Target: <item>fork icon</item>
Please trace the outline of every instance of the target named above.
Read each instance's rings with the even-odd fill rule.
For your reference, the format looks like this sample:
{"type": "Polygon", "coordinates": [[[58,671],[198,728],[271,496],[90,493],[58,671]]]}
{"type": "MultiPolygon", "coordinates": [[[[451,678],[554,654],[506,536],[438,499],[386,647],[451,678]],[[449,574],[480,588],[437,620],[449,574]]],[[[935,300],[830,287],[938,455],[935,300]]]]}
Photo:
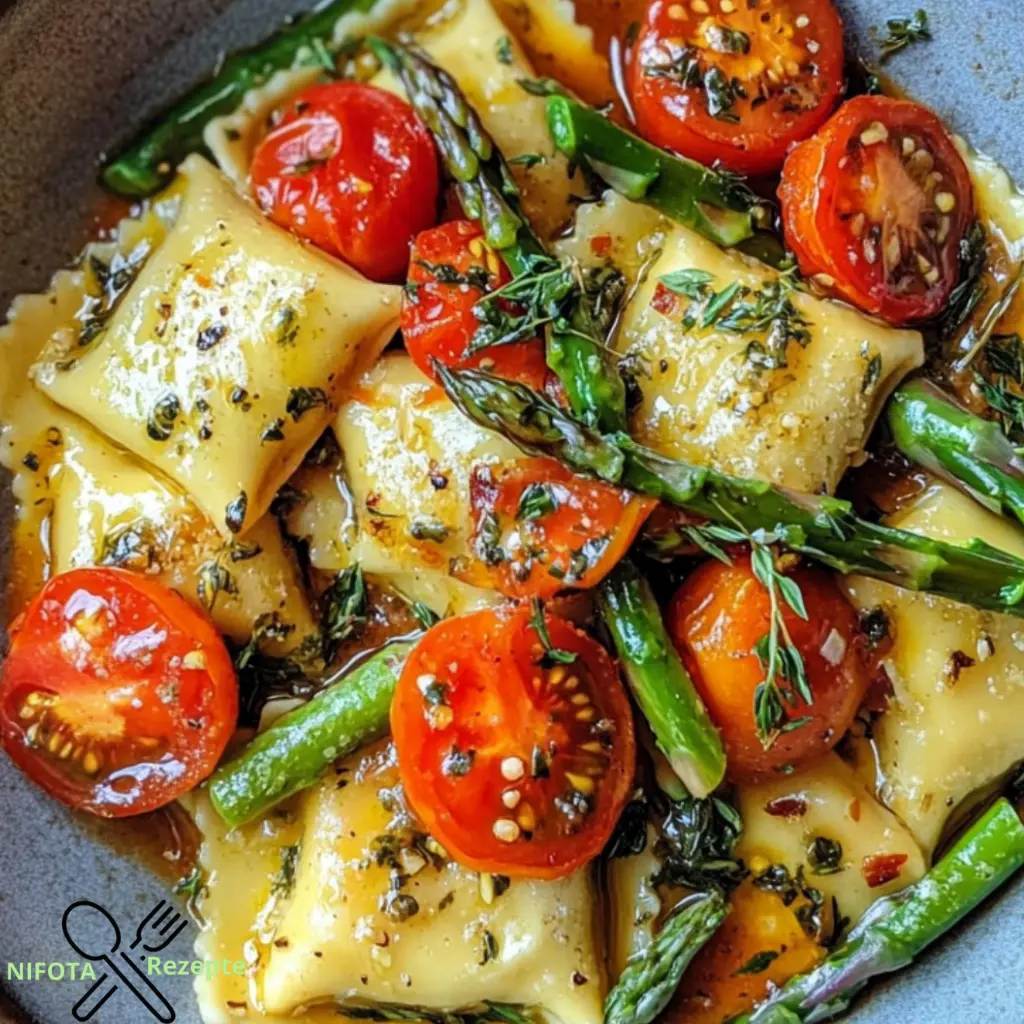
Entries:
{"type": "Polygon", "coordinates": [[[71,905],[65,913],[62,926],[69,944],[86,959],[103,962],[109,970],[98,978],[71,1010],[76,1021],[88,1021],[118,989],[118,980],[163,1024],[171,1024],[177,1017],[174,1010],[142,969],[137,961],[144,959],[143,951],[155,953],[167,948],[187,925],[187,919],[162,898],[150,911],[138,926],[135,937],[127,951],[120,948],[121,936],[117,923],[105,909],[90,901],[81,901],[71,905]],[[85,915],[105,919],[110,937],[109,951],[89,952],[82,948],[78,939],[74,938],[68,926],[73,915],[78,922],[85,915]]]}

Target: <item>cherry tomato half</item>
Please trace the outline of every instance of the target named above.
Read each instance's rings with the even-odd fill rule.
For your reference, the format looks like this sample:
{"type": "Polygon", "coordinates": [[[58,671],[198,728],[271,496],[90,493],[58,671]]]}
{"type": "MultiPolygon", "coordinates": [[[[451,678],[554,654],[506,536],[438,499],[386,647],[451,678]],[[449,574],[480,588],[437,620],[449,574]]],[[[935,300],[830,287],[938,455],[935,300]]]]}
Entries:
{"type": "Polygon", "coordinates": [[[428,632],[406,661],[392,705],[391,724],[406,794],[425,827],[460,862],[477,870],[537,878],[561,878],[596,856],[605,845],[626,802],[635,766],[635,743],[629,701],[611,658],[599,644],[561,618],[543,616],[552,652],[548,652],[532,621],[529,605],[512,611],[488,609],[442,621],[428,632]]]}
{"type": "Polygon", "coordinates": [[[428,375],[432,375],[431,358],[447,366],[463,368],[484,368],[500,377],[519,381],[537,389],[543,388],[547,372],[543,343],[538,339],[484,349],[466,358],[464,354],[480,324],[473,307],[487,294],[510,283],[511,274],[499,256],[485,245],[483,229],[478,222],[459,219],[422,232],[415,240],[402,309],[401,329],[407,349],[416,365],[428,375]]]}
{"type": "Polygon", "coordinates": [[[974,215],[973,191],[967,169],[938,117],[916,103],[879,96],[859,96],[847,102],[816,136],[796,148],[786,161],[779,190],[786,241],[797,256],[802,273],[813,276],[862,309],[898,325],[930,318],[943,309],[959,276],[959,243],[974,215]]]}
{"type": "Polygon", "coordinates": [[[798,769],[829,751],[849,728],[871,680],[872,667],[859,633],[857,615],[830,575],[816,568],[800,567],[790,575],[801,591],[809,617],[806,621],[785,605],[782,622],[802,656],[814,702],[808,706],[797,695],[795,704],[789,707],[791,720],[806,717],[811,721],[779,736],[766,751],[757,732],[754,713],[754,694],[766,675],[754,648],[770,629],[770,597],[763,584],[754,576],[748,556],[727,566],[717,560],[705,563],[687,578],[671,602],[668,618],[669,631],[715,724],[721,732],[727,755],[728,777],[735,782],[758,781],[787,765],[798,769]]]}
{"type": "Polygon", "coordinates": [[[27,776],[60,801],[101,816],[118,817],[143,813],[168,803],[200,783],[215,767],[235,727],[239,700],[231,657],[213,625],[176,593],[135,573],[113,568],[72,570],[50,580],[12,627],[13,639],[0,682],[0,740],[10,757],[27,776]]]}
{"type": "Polygon", "coordinates": [[[808,137],[824,122],[839,98],[843,84],[843,26],[830,0],[775,0],[767,4],[710,0],[653,0],[645,12],[632,63],[630,87],[639,132],[654,143],[709,165],[717,161],[730,169],[747,175],[777,171],[792,144],[808,137]]]}
{"type": "Polygon", "coordinates": [[[409,246],[416,233],[436,222],[439,188],[438,159],[430,136],[409,105],[395,95],[373,86],[351,82],[335,82],[304,89],[290,104],[280,120],[256,148],[250,171],[252,191],[259,205],[272,220],[345,261],[375,281],[402,281],[409,261],[409,246]]]}
{"type": "Polygon", "coordinates": [[[548,597],[565,588],[586,589],[597,585],[626,553],[648,516],[657,506],[657,500],[642,497],[603,482],[577,476],[553,459],[530,458],[499,467],[479,465],[474,468],[469,489],[475,524],[473,547],[477,560],[459,575],[468,582],[493,587],[510,597],[548,597]]]}

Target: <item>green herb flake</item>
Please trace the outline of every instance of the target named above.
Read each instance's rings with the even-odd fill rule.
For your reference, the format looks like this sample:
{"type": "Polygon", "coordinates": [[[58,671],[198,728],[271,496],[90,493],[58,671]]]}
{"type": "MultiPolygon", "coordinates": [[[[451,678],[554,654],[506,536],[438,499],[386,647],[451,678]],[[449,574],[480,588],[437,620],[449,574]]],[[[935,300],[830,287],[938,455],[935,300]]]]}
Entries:
{"type": "Polygon", "coordinates": [[[495,46],[496,56],[500,64],[507,66],[511,65],[514,60],[514,56],[510,37],[507,35],[503,35],[497,41],[495,46]]]}
{"type": "Polygon", "coordinates": [[[516,519],[522,521],[531,521],[554,513],[558,509],[558,504],[551,486],[545,483],[534,483],[525,488],[520,497],[516,513],[516,519]]]}
{"type": "Polygon", "coordinates": [[[294,888],[300,851],[300,846],[296,844],[282,847],[280,851],[281,861],[279,870],[272,884],[272,894],[279,898],[286,898],[291,895],[294,888]]]}
{"type": "Polygon", "coordinates": [[[823,836],[816,836],[808,847],[807,857],[812,873],[819,875],[833,874],[843,870],[842,863],[843,850],[839,842],[823,836]]]}
{"type": "Polygon", "coordinates": [[[537,598],[532,598],[531,603],[531,612],[530,625],[536,634],[544,650],[544,661],[555,664],[573,664],[576,660],[576,654],[553,646],[547,626],[542,602],[537,598]]]}
{"type": "Polygon", "coordinates": [[[244,525],[247,512],[247,495],[244,490],[225,507],[225,524],[232,533],[239,533],[244,525]]]}
{"type": "Polygon", "coordinates": [[[927,11],[918,8],[910,18],[895,18],[887,20],[886,25],[889,34],[880,42],[881,56],[880,60],[883,63],[912,44],[932,40],[927,11]]]}
{"type": "Polygon", "coordinates": [[[295,387],[290,390],[286,405],[286,413],[291,417],[293,421],[297,422],[309,411],[319,406],[329,406],[328,398],[324,390],[318,387],[295,387]]]}
{"type": "Polygon", "coordinates": [[[444,775],[450,777],[464,777],[472,770],[475,754],[475,750],[461,750],[454,745],[442,760],[441,769],[444,775]]]}
{"type": "Polygon", "coordinates": [[[232,573],[218,561],[212,560],[201,565],[198,571],[197,590],[197,596],[200,602],[207,610],[212,612],[219,594],[236,595],[238,590],[232,573]]]}
{"type": "Polygon", "coordinates": [[[420,542],[443,543],[448,537],[450,532],[448,527],[434,516],[417,516],[409,524],[409,535],[415,540],[420,542]]]}
{"type": "Polygon", "coordinates": [[[529,169],[533,167],[546,162],[545,157],[538,153],[529,152],[518,155],[507,160],[508,165],[524,166],[524,168],[529,169]]]}
{"type": "Polygon", "coordinates": [[[333,662],[342,643],[356,636],[366,626],[368,603],[364,576],[361,566],[356,564],[338,572],[333,582],[322,595],[320,628],[323,645],[323,659],[329,664],[333,662]]]}
{"type": "Polygon", "coordinates": [[[764,950],[755,954],[734,973],[734,976],[756,975],[764,972],[775,960],[780,955],[778,951],[764,950]]]}
{"type": "Polygon", "coordinates": [[[157,400],[150,412],[147,421],[147,434],[154,442],[166,442],[172,435],[175,423],[181,413],[181,407],[177,396],[170,392],[167,392],[157,400]]]}

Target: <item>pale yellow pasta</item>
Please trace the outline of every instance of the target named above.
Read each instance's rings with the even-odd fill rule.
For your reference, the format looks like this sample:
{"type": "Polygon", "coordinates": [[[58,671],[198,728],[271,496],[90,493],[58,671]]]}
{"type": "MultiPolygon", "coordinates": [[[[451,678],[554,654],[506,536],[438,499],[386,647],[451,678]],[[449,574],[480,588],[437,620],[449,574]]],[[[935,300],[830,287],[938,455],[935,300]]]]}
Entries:
{"type": "MultiPolygon", "coordinates": [[[[875,580],[850,577],[846,586],[856,606],[865,611],[881,607],[890,620],[893,645],[884,664],[895,693],[890,707],[873,726],[884,800],[905,823],[927,851],[933,850],[950,815],[971,794],[998,779],[1024,757],[1024,625],[1018,618],[981,611],[941,598],[909,592],[875,580]]],[[[894,525],[940,539],[961,543],[975,536],[1019,557],[1024,556],[1024,538],[1017,527],[979,507],[975,502],[946,484],[934,484],[892,521],[894,525]]]]}
{"type": "Polygon", "coordinates": [[[83,417],[110,438],[179,483],[225,535],[244,535],[265,513],[273,497],[330,420],[348,384],[370,365],[397,327],[399,289],[373,284],[268,222],[252,205],[239,198],[229,183],[204,160],[194,155],[182,167],[187,182],[180,215],[166,240],[150,258],[100,336],[86,347],[53,337],[33,371],[36,383],[52,400],[83,417]]]}
{"type": "MultiPolygon", "coordinates": [[[[492,881],[441,857],[436,862],[402,809],[393,749],[385,743],[346,760],[293,806],[294,824],[275,815],[229,834],[201,798],[198,820],[205,833],[203,861],[212,878],[202,910],[209,923],[197,946],[200,956],[246,960],[252,965],[249,978],[219,976],[197,982],[205,1024],[230,1020],[227,1003],[247,1003],[251,1020],[282,1020],[304,1007],[355,1001],[397,1003],[429,1009],[459,1009],[488,1000],[533,1006],[563,1024],[599,1024],[606,985],[595,935],[596,894],[586,868],[566,879],[548,882],[514,879],[505,891],[495,890],[492,881]],[[387,856],[378,853],[389,846],[408,879],[401,892],[415,900],[416,911],[402,918],[386,911],[390,874],[387,856]],[[273,885],[281,869],[283,847],[298,845],[291,891],[273,885]]],[[[298,1019],[322,1021],[315,1008],[298,1019]]]]}

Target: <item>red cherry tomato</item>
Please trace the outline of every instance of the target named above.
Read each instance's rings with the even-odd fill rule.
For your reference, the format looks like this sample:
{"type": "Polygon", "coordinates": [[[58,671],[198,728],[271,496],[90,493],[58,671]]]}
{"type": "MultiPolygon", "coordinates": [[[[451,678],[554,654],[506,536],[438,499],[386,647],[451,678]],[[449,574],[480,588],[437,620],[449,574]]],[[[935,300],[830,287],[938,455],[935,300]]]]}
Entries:
{"type": "Polygon", "coordinates": [[[565,588],[586,589],[597,585],[626,553],[648,516],[657,506],[657,500],[642,497],[603,482],[579,477],[554,460],[534,457],[500,467],[480,465],[473,470],[470,491],[475,525],[474,544],[477,560],[462,577],[481,586],[493,587],[510,597],[548,597],[565,588]]]}
{"type": "Polygon", "coordinates": [[[973,193],[968,170],[938,118],[917,103],[880,96],[859,96],[846,103],[815,137],[797,147],[786,161],[779,190],[786,241],[798,258],[801,271],[816,278],[862,309],[898,325],[930,318],[944,307],[959,276],[959,242],[974,217],[973,193]]]}
{"type": "Polygon", "coordinates": [[[426,829],[460,862],[480,871],[538,878],[564,877],[596,856],[606,844],[627,800],[635,766],[635,745],[630,705],[612,660],[600,645],[564,620],[546,614],[543,620],[556,660],[552,659],[533,623],[528,605],[512,611],[488,609],[443,621],[431,629],[408,658],[392,704],[391,723],[405,792],[426,829]]]}
{"type": "Polygon", "coordinates": [[[250,173],[252,191],[261,208],[272,220],[342,259],[374,281],[401,281],[408,265],[410,244],[417,232],[436,223],[439,188],[437,156],[430,135],[406,102],[378,87],[350,82],[336,82],[307,88],[292,101],[279,122],[260,143],[254,155],[250,173]]]}
{"type": "Polygon", "coordinates": [[[538,389],[543,387],[547,373],[543,344],[539,339],[485,349],[466,358],[464,354],[480,323],[473,309],[483,296],[509,283],[511,276],[500,257],[485,245],[483,230],[478,222],[462,220],[444,224],[421,233],[415,240],[403,303],[401,327],[406,346],[416,366],[432,376],[431,358],[447,366],[463,368],[484,368],[500,377],[516,380],[538,389]]]}
{"type": "Polygon", "coordinates": [[[237,684],[230,655],[213,625],[176,593],[148,579],[121,569],[76,569],[51,579],[14,624],[12,645],[0,681],[0,740],[10,757],[27,776],[61,802],[103,816],[118,817],[142,813],[167,804],[198,784],[214,769],[235,727],[238,707],[237,684]]]}
{"type": "Polygon", "coordinates": [[[814,702],[808,706],[797,695],[795,704],[787,707],[793,720],[806,717],[811,721],[779,736],[765,749],[755,723],[754,697],[766,673],[754,649],[770,628],[770,598],[763,584],[755,577],[747,557],[728,566],[716,561],[706,562],[687,578],[673,599],[668,616],[669,631],[712,718],[721,733],[726,750],[729,779],[740,783],[768,778],[784,766],[801,767],[828,752],[849,728],[870,682],[873,669],[858,631],[857,615],[830,575],[817,568],[801,567],[790,575],[800,588],[809,617],[805,621],[787,606],[782,610],[785,627],[803,658],[814,702]]]}
{"type": "Polygon", "coordinates": [[[630,75],[630,89],[639,132],[654,143],[709,165],[717,161],[729,169],[746,174],[768,173],[779,169],[791,144],[808,137],[823,123],[838,100],[843,86],[843,25],[829,0],[774,0],[770,3],[655,0],[648,5],[637,40],[630,75]]]}

